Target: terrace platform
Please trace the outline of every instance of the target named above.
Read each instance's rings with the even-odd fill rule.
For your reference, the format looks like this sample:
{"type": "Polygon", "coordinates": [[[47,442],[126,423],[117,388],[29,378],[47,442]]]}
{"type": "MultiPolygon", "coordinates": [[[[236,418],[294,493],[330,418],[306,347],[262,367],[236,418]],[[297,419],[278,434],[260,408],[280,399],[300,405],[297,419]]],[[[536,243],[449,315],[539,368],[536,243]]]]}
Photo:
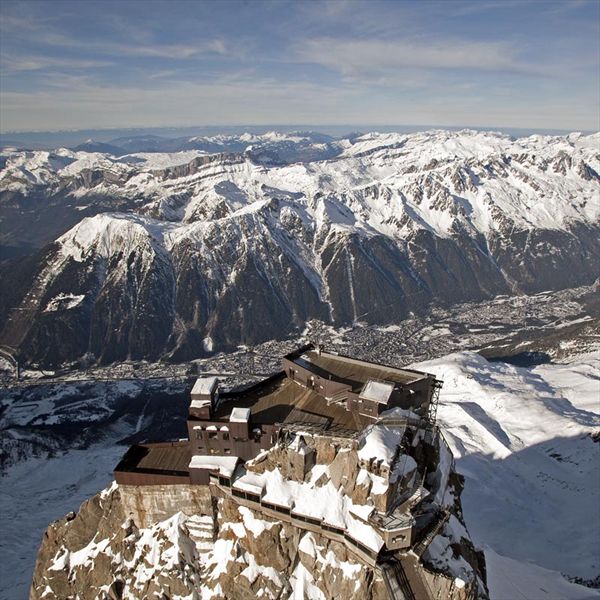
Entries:
{"type": "Polygon", "coordinates": [[[158,485],[189,484],[189,465],[191,457],[189,442],[185,441],[136,444],[130,447],[115,469],[114,473],[117,483],[124,485],[158,485]]]}
{"type": "Polygon", "coordinates": [[[387,381],[406,385],[427,377],[427,374],[421,372],[379,365],[343,356],[309,350],[296,358],[292,361],[322,377],[326,378],[332,375],[336,379],[352,386],[353,391],[360,391],[368,381],[387,381]]]}

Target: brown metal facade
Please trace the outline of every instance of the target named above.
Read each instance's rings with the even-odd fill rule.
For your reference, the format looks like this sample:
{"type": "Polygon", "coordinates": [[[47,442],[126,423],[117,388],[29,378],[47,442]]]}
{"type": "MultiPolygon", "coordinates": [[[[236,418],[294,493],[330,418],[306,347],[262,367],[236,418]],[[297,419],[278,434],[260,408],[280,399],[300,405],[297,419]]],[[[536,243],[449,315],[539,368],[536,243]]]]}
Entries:
{"type": "Polygon", "coordinates": [[[117,467],[115,474],[118,483],[137,485],[191,483],[208,484],[208,472],[188,468],[193,455],[233,456],[245,461],[272,447],[277,441],[280,429],[293,423],[311,424],[326,433],[328,429],[338,427],[353,431],[359,431],[376,420],[381,412],[395,406],[412,409],[426,416],[433,389],[434,378],[424,373],[381,366],[345,357],[318,352],[309,346],[282,358],[282,372],[241,391],[220,394],[217,388],[211,389],[210,393],[192,395],[197,406],[190,406],[188,422],[188,440],[183,442],[135,445],[129,450],[117,467]],[[363,385],[371,379],[393,382],[394,387],[387,404],[359,397],[363,385]],[[233,409],[249,409],[241,412],[248,418],[230,420],[233,409]]]}

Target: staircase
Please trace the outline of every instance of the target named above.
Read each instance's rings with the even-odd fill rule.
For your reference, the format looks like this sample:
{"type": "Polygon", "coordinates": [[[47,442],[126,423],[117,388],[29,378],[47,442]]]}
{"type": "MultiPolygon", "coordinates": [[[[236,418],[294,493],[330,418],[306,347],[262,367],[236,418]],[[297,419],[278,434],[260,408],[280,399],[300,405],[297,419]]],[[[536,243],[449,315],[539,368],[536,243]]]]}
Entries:
{"type": "Polygon", "coordinates": [[[326,398],[327,404],[327,406],[338,403],[342,403],[346,401],[348,397],[348,390],[343,390],[333,394],[330,398],[326,398]]]}
{"type": "Polygon", "coordinates": [[[437,534],[438,535],[450,517],[450,513],[446,510],[439,510],[432,522],[428,526],[424,535],[421,540],[417,543],[413,549],[414,553],[420,558],[437,534]]]}
{"type": "Polygon", "coordinates": [[[201,561],[213,548],[214,528],[213,518],[209,516],[192,515],[186,521],[190,540],[194,543],[201,561]]]}
{"type": "Polygon", "coordinates": [[[381,564],[381,570],[386,587],[387,588],[390,600],[417,600],[410,586],[408,579],[400,562],[394,561],[381,564]]]}

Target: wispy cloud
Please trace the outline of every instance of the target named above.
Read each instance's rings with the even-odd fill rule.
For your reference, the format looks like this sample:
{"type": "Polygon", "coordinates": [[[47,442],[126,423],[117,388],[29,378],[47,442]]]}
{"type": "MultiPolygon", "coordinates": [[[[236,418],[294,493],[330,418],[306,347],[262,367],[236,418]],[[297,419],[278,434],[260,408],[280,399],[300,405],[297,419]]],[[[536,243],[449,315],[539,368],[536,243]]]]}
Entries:
{"type": "Polygon", "coordinates": [[[188,59],[208,54],[223,55],[227,53],[227,47],[224,41],[218,38],[205,40],[199,42],[183,44],[171,44],[130,41],[126,42],[110,40],[98,41],[87,39],[80,39],[53,32],[47,32],[36,39],[47,45],[64,49],[79,49],[105,56],[120,56],[143,57],[175,59],[188,59]]]}
{"type": "Polygon", "coordinates": [[[60,58],[44,56],[9,56],[1,55],[1,66],[3,71],[10,73],[14,73],[32,71],[46,71],[52,69],[66,70],[75,69],[87,69],[111,66],[114,63],[104,60],[69,58],[60,58]]]}
{"type": "Polygon", "coordinates": [[[322,65],[348,76],[363,76],[372,77],[382,72],[406,69],[444,70],[453,69],[469,69],[485,71],[501,71],[533,74],[541,72],[538,67],[534,67],[518,60],[514,49],[510,44],[499,42],[477,42],[462,40],[447,40],[442,42],[430,40],[400,41],[365,40],[326,38],[307,40],[297,47],[297,56],[299,60],[322,65]]]}

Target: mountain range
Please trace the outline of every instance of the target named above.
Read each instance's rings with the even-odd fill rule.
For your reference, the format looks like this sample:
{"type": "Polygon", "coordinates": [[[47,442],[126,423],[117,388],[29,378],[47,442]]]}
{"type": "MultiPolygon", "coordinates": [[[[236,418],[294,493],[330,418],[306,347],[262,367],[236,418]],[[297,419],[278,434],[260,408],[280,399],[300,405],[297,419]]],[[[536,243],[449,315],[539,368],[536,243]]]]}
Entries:
{"type": "Polygon", "coordinates": [[[533,293],[590,284],[600,275],[600,135],[536,136],[515,139],[501,133],[435,130],[416,134],[373,133],[336,138],[308,133],[200,137],[175,140],[170,153],[150,138],[113,140],[109,145],[89,142],[78,148],[47,151],[2,150],[0,190],[3,291],[0,300],[0,343],[13,349],[24,360],[50,366],[73,361],[108,363],[127,359],[184,360],[294,334],[313,318],[339,326],[363,323],[391,324],[433,306],[488,299],[501,294],[533,293]]]}

